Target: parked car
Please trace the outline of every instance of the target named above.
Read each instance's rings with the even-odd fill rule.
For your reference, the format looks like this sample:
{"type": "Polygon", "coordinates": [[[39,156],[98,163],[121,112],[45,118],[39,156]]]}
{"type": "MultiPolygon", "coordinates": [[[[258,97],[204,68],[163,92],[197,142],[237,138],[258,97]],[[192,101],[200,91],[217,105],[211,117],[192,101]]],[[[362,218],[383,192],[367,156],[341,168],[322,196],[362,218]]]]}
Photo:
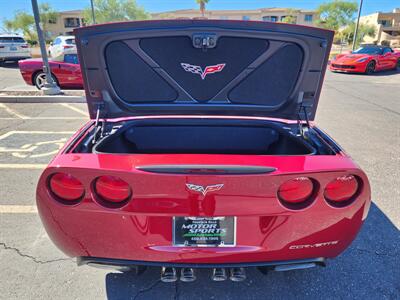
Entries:
{"type": "Polygon", "coordinates": [[[48,48],[48,53],[50,57],[56,58],[65,54],[71,54],[76,53],[75,37],[73,36],[58,36],[50,45],[49,50],[48,48]]]}
{"type": "MultiPolygon", "coordinates": [[[[82,76],[77,54],[65,54],[55,59],[49,59],[49,63],[53,78],[61,88],[70,89],[82,89],[83,87],[82,76]]],[[[43,63],[42,59],[28,59],[19,61],[19,68],[22,76],[28,85],[35,85],[38,89],[42,88],[45,82],[46,75],[43,71],[43,63]]]]}
{"type": "Polygon", "coordinates": [[[343,149],[316,125],[314,121],[334,32],[318,28],[279,23],[218,20],[162,20],[104,24],[76,29],[77,47],[82,70],[90,120],[66,144],[42,173],[37,188],[37,207],[46,231],[55,244],[66,254],[77,259],[78,264],[114,268],[124,271],[142,272],[145,266],[160,266],[162,282],[194,281],[196,268],[211,268],[211,279],[218,281],[229,278],[233,281],[245,280],[245,267],[258,267],[261,272],[296,270],[325,265],[326,259],[334,258],[345,250],[355,238],[367,216],[371,201],[370,185],[367,176],[343,149]]]}
{"type": "Polygon", "coordinates": [[[22,36],[12,34],[0,34],[0,63],[6,61],[17,61],[23,59],[30,58],[31,56],[30,50],[29,46],[22,36]]]}
{"type": "Polygon", "coordinates": [[[395,51],[389,47],[372,45],[365,45],[350,53],[337,55],[330,63],[330,70],[334,72],[341,72],[362,73],[371,74],[378,71],[400,68],[400,53],[395,51]]]}

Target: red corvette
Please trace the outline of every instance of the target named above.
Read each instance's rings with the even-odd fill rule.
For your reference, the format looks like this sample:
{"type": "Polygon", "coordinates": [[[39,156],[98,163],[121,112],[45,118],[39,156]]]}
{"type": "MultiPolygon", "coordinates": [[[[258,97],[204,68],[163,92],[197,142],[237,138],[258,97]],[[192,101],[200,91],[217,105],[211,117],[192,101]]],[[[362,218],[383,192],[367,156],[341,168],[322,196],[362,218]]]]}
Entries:
{"type": "MultiPolygon", "coordinates": [[[[68,89],[83,89],[83,83],[82,76],[77,54],[66,54],[56,59],[50,59],[49,62],[51,71],[53,75],[53,78],[61,88],[68,89]]],[[[27,59],[18,61],[21,74],[25,81],[29,85],[35,85],[38,89],[42,88],[45,82],[46,75],[43,71],[43,63],[41,59],[27,59]]]]}
{"type": "Polygon", "coordinates": [[[387,70],[399,68],[400,70],[400,52],[396,52],[389,47],[381,46],[375,46],[364,46],[348,54],[339,54],[331,61],[330,70],[336,72],[341,72],[362,73],[371,74],[377,71],[387,70]]]}
{"type": "Polygon", "coordinates": [[[67,255],[77,258],[78,263],[141,272],[145,266],[160,266],[162,281],[194,281],[196,268],[211,268],[212,280],[245,280],[245,267],[257,267],[264,273],[269,270],[284,271],[325,265],[326,259],[334,258],[346,249],[354,239],[367,216],[370,205],[370,186],[366,175],[338,145],[313,123],[334,32],[315,28],[273,23],[203,20],[165,20],[106,24],[80,28],[75,31],[91,121],[76,133],[43,172],[37,187],[37,205],[43,223],[51,239],[67,255]]]}

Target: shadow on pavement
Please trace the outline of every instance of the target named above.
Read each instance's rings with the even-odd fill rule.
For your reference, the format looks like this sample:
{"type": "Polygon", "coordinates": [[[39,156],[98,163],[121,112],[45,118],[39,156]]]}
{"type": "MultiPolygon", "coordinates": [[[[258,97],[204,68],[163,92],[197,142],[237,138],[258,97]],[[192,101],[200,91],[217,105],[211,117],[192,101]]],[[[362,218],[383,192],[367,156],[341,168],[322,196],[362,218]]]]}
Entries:
{"type": "Polygon", "coordinates": [[[0,68],[17,69],[19,68],[18,63],[19,62],[10,61],[6,61],[8,62],[0,62],[0,68]]]}
{"type": "Polygon", "coordinates": [[[184,283],[180,282],[169,284],[163,283],[159,280],[160,268],[150,268],[142,275],[137,277],[131,274],[111,273],[106,275],[105,281],[108,299],[112,300],[123,299],[261,299],[357,299],[399,299],[400,291],[400,270],[399,266],[400,248],[400,232],[374,203],[373,204],[366,222],[358,236],[351,246],[340,256],[334,260],[329,260],[326,268],[317,268],[306,270],[283,272],[270,272],[266,277],[254,269],[247,269],[247,280],[240,283],[235,283],[228,280],[224,282],[214,282],[210,280],[210,270],[201,270],[196,273],[198,279],[193,283],[184,283]]]}

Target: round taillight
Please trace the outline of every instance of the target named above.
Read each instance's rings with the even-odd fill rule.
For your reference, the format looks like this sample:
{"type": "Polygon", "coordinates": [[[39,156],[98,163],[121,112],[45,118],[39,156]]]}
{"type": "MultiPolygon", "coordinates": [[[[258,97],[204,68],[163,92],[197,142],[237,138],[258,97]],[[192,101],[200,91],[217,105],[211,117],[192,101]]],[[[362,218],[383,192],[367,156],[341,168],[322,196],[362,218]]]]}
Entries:
{"type": "Polygon", "coordinates": [[[350,200],[357,193],[359,184],[357,179],[352,175],[344,175],[346,176],[341,176],[328,183],[326,187],[325,186],[324,197],[329,201],[340,203],[350,200]]]}
{"type": "Polygon", "coordinates": [[[98,196],[103,200],[109,202],[118,204],[123,202],[129,199],[131,195],[131,189],[128,183],[118,177],[112,176],[102,176],[97,178],[95,182],[95,191],[98,196]]]}
{"type": "Polygon", "coordinates": [[[314,185],[311,179],[307,177],[297,177],[299,178],[292,179],[283,183],[279,188],[278,193],[278,197],[283,201],[292,204],[302,203],[310,198],[312,194],[314,189],[314,185]]]}
{"type": "Polygon", "coordinates": [[[77,179],[71,175],[66,173],[57,173],[52,175],[49,182],[50,189],[52,193],[60,199],[69,202],[74,202],[79,200],[83,197],[85,190],[83,184],[77,179]]]}

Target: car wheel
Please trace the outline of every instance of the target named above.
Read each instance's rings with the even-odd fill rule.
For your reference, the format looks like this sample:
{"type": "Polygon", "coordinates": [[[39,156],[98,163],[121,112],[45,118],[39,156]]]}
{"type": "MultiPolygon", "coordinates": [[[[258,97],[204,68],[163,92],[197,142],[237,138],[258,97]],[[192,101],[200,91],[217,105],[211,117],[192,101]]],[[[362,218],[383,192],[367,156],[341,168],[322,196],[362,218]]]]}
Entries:
{"type": "MultiPolygon", "coordinates": [[[[41,90],[43,87],[46,81],[46,73],[42,72],[38,72],[35,76],[33,81],[37,89],[41,90]]],[[[58,85],[56,78],[53,75],[52,77],[53,79],[57,84],[58,85]]]]}
{"type": "Polygon", "coordinates": [[[369,74],[373,74],[375,71],[375,65],[376,67],[375,61],[370,61],[372,62],[369,62],[366,68],[366,69],[365,73],[369,75],[369,74]]]}

